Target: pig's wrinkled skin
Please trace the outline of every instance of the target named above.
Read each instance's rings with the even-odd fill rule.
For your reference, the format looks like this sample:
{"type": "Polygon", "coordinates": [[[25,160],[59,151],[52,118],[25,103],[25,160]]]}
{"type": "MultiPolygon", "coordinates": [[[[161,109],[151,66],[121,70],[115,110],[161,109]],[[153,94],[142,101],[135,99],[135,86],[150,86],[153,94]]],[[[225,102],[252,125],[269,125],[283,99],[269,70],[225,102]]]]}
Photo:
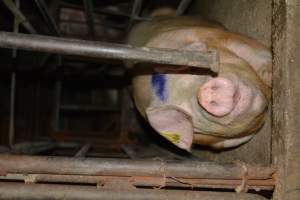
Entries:
{"type": "Polygon", "coordinates": [[[128,43],[137,46],[141,46],[198,51],[206,51],[212,49],[218,49],[220,57],[220,72],[216,75],[205,70],[191,68],[186,66],[178,67],[136,63],[134,68],[133,89],[135,103],[139,111],[149,122],[156,131],[180,148],[190,151],[192,144],[208,145],[214,148],[225,148],[237,146],[250,140],[255,133],[263,125],[271,93],[271,54],[269,49],[253,39],[228,31],[219,24],[212,24],[203,20],[199,17],[183,17],[156,17],[151,21],[142,23],[133,28],[128,38],[128,43]]]}

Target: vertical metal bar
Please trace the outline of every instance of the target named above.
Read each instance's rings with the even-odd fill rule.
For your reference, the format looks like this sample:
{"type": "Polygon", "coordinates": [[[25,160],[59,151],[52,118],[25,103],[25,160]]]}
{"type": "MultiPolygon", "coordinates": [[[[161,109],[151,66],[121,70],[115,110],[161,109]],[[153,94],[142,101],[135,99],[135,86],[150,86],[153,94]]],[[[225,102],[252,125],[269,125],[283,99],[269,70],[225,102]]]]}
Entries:
{"type": "Polygon", "coordinates": [[[121,143],[125,143],[128,139],[128,117],[129,101],[129,97],[127,95],[127,89],[125,88],[124,87],[121,91],[121,120],[120,137],[119,139],[121,143]]]}
{"type": "Polygon", "coordinates": [[[36,115],[35,116],[35,126],[34,137],[38,137],[40,130],[40,121],[41,123],[40,118],[40,89],[41,91],[40,85],[40,81],[37,81],[35,98],[35,109],[36,107],[35,111],[36,115]]]}
{"type": "Polygon", "coordinates": [[[192,1],[193,0],[181,0],[181,1],[176,11],[176,15],[178,16],[184,14],[184,13],[192,1]]]}
{"type": "Polygon", "coordinates": [[[48,25],[50,29],[51,29],[54,35],[59,36],[60,36],[60,33],[57,25],[54,19],[51,15],[49,10],[44,0],[35,0],[37,6],[45,21],[48,25]]]}
{"type": "Polygon", "coordinates": [[[94,18],[93,9],[93,0],[83,0],[85,10],[86,22],[87,22],[90,36],[93,38],[95,37],[94,20],[95,22],[94,18]]]}
{"type": "Polygon", "coordinates": [[[61,98],[61,81],[57,81],[56,84],[55,89],[56,93],[55,98],[55,108],[54,125],[54,130],[57,131],[60,129],[60,114],[61,98]]]}
{"type": "Polygon", "coordinates": [[[13,72],[11,78],[11,89],[10,94],[11,92],[10,101],[10,114],[9,131],[9,145],[12,146],[14,142],[15,134],[15,97],[16,79],[16,74],[17,73],[13,72]]]}
{"type": "Polygon", "coordinates": [[[132,25],[134,20],[138,17],[142,9],[143,0],[134,0],[134,1],[131,14],[128,25],[127,30],[129,30],[130,29],[132,25]]]}
{"type": "MultiPolygon", "coordinates": [[[[9,129],[9,145],[12,146],[14,142],[15,138],[15,98],[16,80],[16,74],[14,70],[11,75],[11,82],[10,101],[10,110],[9,129]]],[[[19,31],[19,21],[15,15],[14,19],[14,23],[13,30],[14,33],[18,33],[19,31]]],[[[15,61],[17,58],[17,50],[15,47],[12,51],[12,57],[15,61]]],[[[15,0],[16,6],[19,10],[20,5],[20,1],[19,0],[15,0]]]]}

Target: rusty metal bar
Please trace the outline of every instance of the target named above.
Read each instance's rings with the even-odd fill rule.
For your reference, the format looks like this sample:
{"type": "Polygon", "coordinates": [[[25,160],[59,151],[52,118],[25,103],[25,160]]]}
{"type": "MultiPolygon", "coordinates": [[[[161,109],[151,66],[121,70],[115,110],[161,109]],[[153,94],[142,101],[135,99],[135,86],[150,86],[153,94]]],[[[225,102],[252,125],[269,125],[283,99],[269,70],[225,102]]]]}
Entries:
{"type": "Polygon", "coordinates": [[[47,199],[58,200],[62,199],[67,200],[83,200],[81,199],[89,200],[96,200],[103,199],[120,200],[118,199],[127,200],[138,200],[142,199],[146,200],[150,199],[163,200],[167,199],[178,200],[186,199],[217,200],[264,200],[265,198],[261,196],[253,194],[245,193],[214,192],[193,191],[165,190],[137,189],[128,190],[108,189],[97,189],[96,187],[86,186],[55,185],[43,184],[34,184],[12,183],[0,183],[0,198],[10,200],[14,199],[33,200],[42,200],[47,199]]]}
{"type": "Polygon", "coordinates": [[[180,51],[176,50],[141,47],[135,47],[127,45],[107,43],[72,39],[68,39],[46,36],[22,34],[18,34],[7,32],[0,32],[0,47],[11,48],[17,48],[35,51],[47,52],[71,55],[83,56],[97,58],[106,58],[147,62],[151,62],[164,64],[192,66],[211,69],[213,71],[218,72],[218,55],[217,51],[205,52],[180,51]]]}
{"type": "Polygon", "coordinates": [[[99,175],[122,176],[146,176],[169,177],[183,178],[230,179],[244,179],[247,173],[247,180],[254,179],[258,180],[271,178],[274,172],[274,168],[270,167],[253,166],[249,166],[237,164],[219,164],[207,162],[189,161],[171,161],[167,162],[160,160],[141,160],[119,159],[82,158],[66,157],[29,156],[5,155],[0,155],[0,170],[4,173],[30,173],[53,174],[76,175],[99,175]]]}
{"type": "MultiPolygon", "coordinates": [[[[131,177],[109,176],[97,176],[75,175],[66,175],[44,174],[7,174],[3,176],[0,176],[0,180],[9,181],[23,181],[26,183],[46,183],[89,184],[100,184],[104,186],[111,181],[118,181],[126,183],[136,187],[172,187],[190,189],[199,188],[222,189],[234,189],[242,184],[242,180],[238,180],[208,179],[196,179],[176,178],[176,179],[168,177],[131,177]]],[[[270,179],[264,180],[248,180],[246,184],[248,190],[274,190],[274,180],[270,179]]]]}

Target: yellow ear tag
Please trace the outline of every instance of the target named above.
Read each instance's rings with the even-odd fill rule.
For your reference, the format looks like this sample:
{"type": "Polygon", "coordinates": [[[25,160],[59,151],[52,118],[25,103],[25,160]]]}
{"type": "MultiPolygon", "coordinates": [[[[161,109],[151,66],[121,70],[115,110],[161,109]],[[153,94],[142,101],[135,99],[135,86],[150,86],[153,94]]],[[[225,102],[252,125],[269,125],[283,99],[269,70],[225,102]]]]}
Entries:
{"type": "Polygon", "coordinates": [[[169,132],[160,132],[160,134],[170,141],[175,144],[179,144],[180,140],[180,135],[175,133],[169,132]]]}

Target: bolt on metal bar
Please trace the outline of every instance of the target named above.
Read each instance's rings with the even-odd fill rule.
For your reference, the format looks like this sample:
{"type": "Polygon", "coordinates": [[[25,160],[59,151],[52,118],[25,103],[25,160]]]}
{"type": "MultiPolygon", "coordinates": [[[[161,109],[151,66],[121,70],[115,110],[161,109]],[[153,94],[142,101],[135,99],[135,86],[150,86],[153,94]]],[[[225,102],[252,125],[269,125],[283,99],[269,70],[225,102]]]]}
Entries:
{"type": "Polygon", "coordinates": [[[67,200],[82,200],[80,199],[90,200],[108,199],[115,200],[138,200],[142,199],[147,200],[153,200],[151,199],[162,200],[169,199],[176,200],[180,200],[184,199],[189,200],[199,199],[204,200],[265,200],[265,198],[256,194],[244,193],[215,192],[194,191],[174,190],[164,190],[142,189],[133,189],[129,190],[123,189],[97,189],[96,187],[86,186],[43,184],[35,184],[13,183],[6,183],[0,182],[0,198],[10,200],[14,199],[33,200],[42,200],[47,199],[58,200],[62,199],[67,200]]]}
{"type": "Polygon", "coordinates": [[[237,164],[219,164],[207,162],[191,161],[171,161],[167,162],[159,160],[132,160],[128,159],[88,158],[64,157],[31,156],[4,155],[0,155],[0,166],[1,174],[12,173],[28,173],[49,174],[82,175],[99,175],[122,176],[148,176],[165,177],[188,178],[239,179],[243,179],[246,173],[248,180],[253,179],[257,180],[266,179],[270,179],[275,171],[273,167],[250,166],[246,166],[247,171],[245,171],[245,167],[237,164]]]}
{"type": "Polygon", "coordinates": [[[206,52],[202,52],[182,51],[167,49],[163,49],[144,47],[135,47],[127,45],[80,40],[59,38],[55,37],[35,35],[23,34],[18,34],[7,32],[0,32],[0,47],[11,48],[18,48],[28,50],[46,52],[90,57],[97,58],[105,58],[127,60],[132,60],[138,62],[149,62],[183,66],[191,66],[210,69],[215,72],[218,72],[218,54],[216,51],[206,52]]]}

